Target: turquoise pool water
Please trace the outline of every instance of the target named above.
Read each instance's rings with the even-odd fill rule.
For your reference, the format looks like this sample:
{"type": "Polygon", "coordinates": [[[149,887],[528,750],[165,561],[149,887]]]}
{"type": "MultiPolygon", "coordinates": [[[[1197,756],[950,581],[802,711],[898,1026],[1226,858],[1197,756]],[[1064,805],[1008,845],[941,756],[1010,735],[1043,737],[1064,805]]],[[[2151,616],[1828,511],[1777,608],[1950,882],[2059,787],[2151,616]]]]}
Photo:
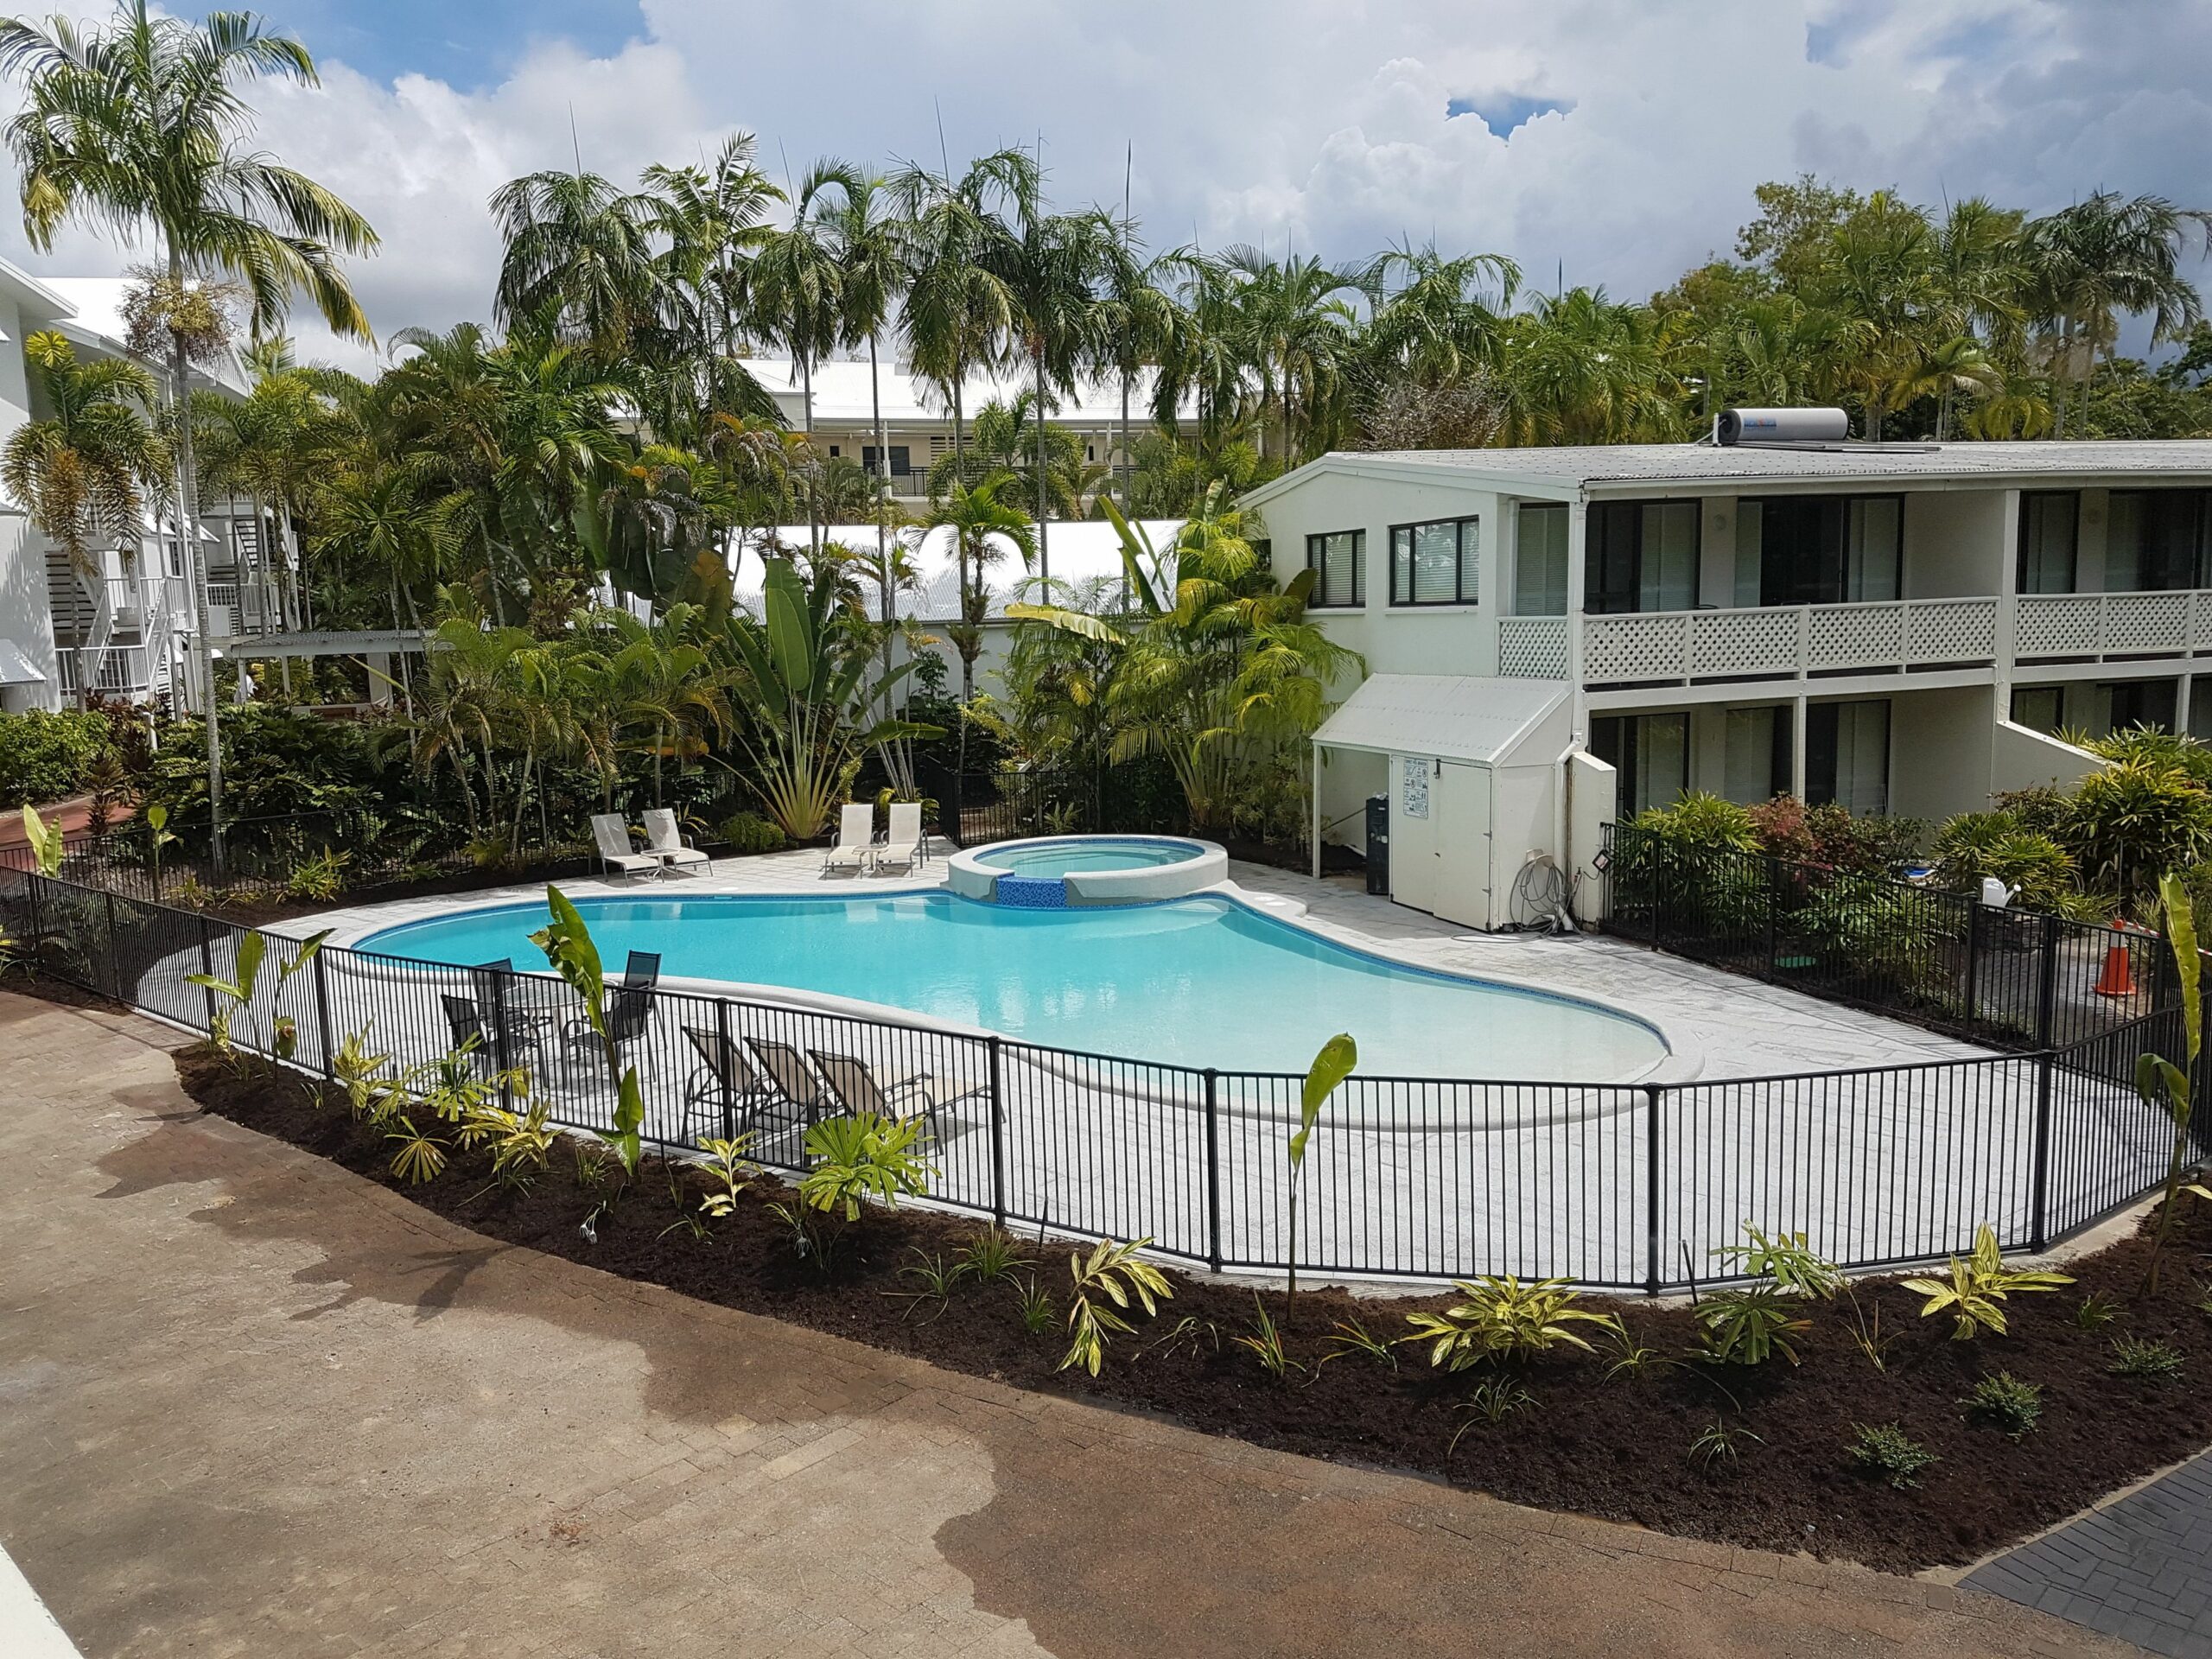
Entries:
{"type": "Polygon", "coordinates": [[[1200,855],[1205,850],[1198,842],[1147,841],[1096,836],[1021,842],[976,853],[976,862],[995,870],[1021,876],[1048,879],[1075,874],[1160,867],[1185,862],[1200,855]]]}
{"type": "MultiPolygon", "coordinates": [[[[1667,1052],[1654,1029],[1620,1013],[1538,993],[1408,969],[1344,947],[1217,896],[1124,907],[1032,912],[931,892],[816,899],[723,895],[577,900],[611,969],[633,948],[662,952],[665,975],[790,987],[884,1004],[1058,1047],[1220,1070],[1301,1071],[1329,1034],[1349,1030],[1360,1043],[1362,1071],[1382,1075],[1599,1081],[1629,1078],[1656,1064],[1667,1052]]],[[[542,906],[486,908],[398,925],[359,942],[363,951],[464,965],[509,956],[523,968],[543,962],[527,936],[550,919],[542,906]]]]}

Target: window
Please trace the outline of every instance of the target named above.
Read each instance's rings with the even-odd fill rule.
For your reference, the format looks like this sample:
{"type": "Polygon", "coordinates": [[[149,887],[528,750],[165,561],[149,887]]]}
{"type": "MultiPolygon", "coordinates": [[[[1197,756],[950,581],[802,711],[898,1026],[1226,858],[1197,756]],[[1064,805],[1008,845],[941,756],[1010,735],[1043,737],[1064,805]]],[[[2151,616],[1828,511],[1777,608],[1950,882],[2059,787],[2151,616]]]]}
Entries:
{"type": "MultiPolygon", "coordinates": [[[[889,473],[892,477],[909,477],[912,472],[910,447],[906,445],[888,445],[889,473]]],[[[879,451],[874,445],[862,447],[862,465],[870,474],[877,470],[879,451]]]]}
{"type": "Polygon", "coordinates": [[[1478,603],[1478,519],[1468,518],[1393,527],[1390,532],[1392,551],[1390,604],[1397,606],[1478,603]]]}
{"type": "Polygon", "coordinates": [[[2170,678],[2105,683],[2096,687],[2104,715],[2103,728],[2107,734],[2139,727],[2152,727],[2170,732],[2175,729],[2178,685],[2170,678]]]}
{"type": "Polygon", "coordinates": [[[2113,492],[2109,505],[2105,588],[2108,591],[2150,591],[2212,586],[2212,511],[2208,511],[2208,492],[2191,490],[2113,492]]]}
{"type": "Polygon", "coordinates": [[[2079,494],[2074,492],[2024,492],[2021,499],[2017,591],[2023,594],[2069,594],[2075,591],[2079,494]]]}
{"type": "Polygon", "coordinates": [[[1317,574],[1309,605],[1315,607],[1357,607],[1364,605],[1364,531],[1354,530],[1308,536],[1306,567],[1317,574]]]}
{"type": "Polygon", "coordinates": [[[831,443],[829,447],[828,453],[830,457],[834,458],[839,457],[841,454],[840,446],[831,443]]]}
{"type": "Polygon", "coordinates": [[[1791,790],[1791,745],[1795,713],[1789,704],[1725,710],[1722,793],[1727,799],[1744,804],[1757,804],[1791,790]]]}
{"type": "Polygon", "coordinates": [[[1593,717],[1591,724],[1590,753],[1615,768],[1618,774],[1617,813],[1624,818],[1649,809],[1670,805],[1687,791],[1688,778],[1688,718],[1684,713],[1593,717]]]}
{"type": "Polygon", "coordinates": [[[1702,513],[1697,501],[1672,502],[1605,502],[1592,505],[1588,512],[1585,609],[1594,613],[1686,610],[1696,605],[1702,513]]]}
{"type": "Polygon", "coordinates": [[[2063,723],[2064,687],[2054,685],[2037,687],[2017,687],[2012,692],[2010,719],[2015,723],[2047,734],[2056,732],[2063,723]]]}
{"type": "Polygon", "coordinates": [[[1758,502],[1759,604],[1769,606],[1896,600],[1901,590],[1902,497],[1878,496],[1767,498],[1758,502]]]}
{"type": "Polygon", "coordinates": [[[1517,511],[1513,613],[1524,616],[1565,616],[1567,609],[1567,506],[1562,503],[1522,505],[1517,511]]]}
{"type": "Polygon", "coordinates": [[[1808,804],[1840,804],[1856,815],[1886,814],[1888,799],[1890,704],[1885,701],[1810,704],[1807,709],[1806,798],[1808,804]]]}

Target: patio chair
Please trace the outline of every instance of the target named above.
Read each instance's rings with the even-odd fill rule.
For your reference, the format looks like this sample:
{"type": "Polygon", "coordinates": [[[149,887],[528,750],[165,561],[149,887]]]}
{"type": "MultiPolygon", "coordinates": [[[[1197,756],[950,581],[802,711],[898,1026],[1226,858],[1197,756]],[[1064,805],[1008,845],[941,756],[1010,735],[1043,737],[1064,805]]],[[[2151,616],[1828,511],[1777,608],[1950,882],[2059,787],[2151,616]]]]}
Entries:
{"type": "Polygon", "coordinates": [[[874,851],[874,868],[878,874],[883,872],[887,865],[895,865],[910,873],[925,858],[926,849],[921,818],[921,807],[918,802],[894,802],[889,807],[889,823],[885,842],[874,851]]]}
{"type": "Polygon", "coordinates": [[[747,1039],[753,1052],[785,1100],[799,1112],[807,1126],[838,1109],[838,1100],[811,1071],[798,1048],[791,1045],[754,1036],[747,1039]]]}
{"type": "Polygon", "coordinates": [[[660,860],[666,872],[688,870],[696,874],[712,865],[709,854],[683,843],[673,810],[655,808],[644,812],[643,820],[647,837],[645,852],[660,860]]]}
{"type": "Polygon", "coordinates": [[[593,815],[591,822],[596,848],[604,868],[611,868],[626,876],[658,875],[665,872],[666,865],[656,855],[633,852],[626,823],[620,814],[593,815]]]}
{"type": "Polygon", "coordinates": [[[660,953],[631,950],[627,955],[621,987],[630,990],[650,990],[657,986],[662,959],[660,953]]]}
{"type": "MultiPolygon", "coordinates": [[[[647,1032],[654,999],[651,987],[657,982],[659,957],[652,953],[632,952],[624,982],[611,991],[604,1011],[608,1036],[620,1062],[625,1049],[640,1039],[647,1032]],[[651,964],[646,973],[639,973],[640,963],[651,964]]],[[[561,1072],[564,1081],[571,1078],[579,1058],[585,1059],[588,1071],[601,1063],[599,1038],[588,1016],[580,1015],[569,1021],[561,1033],[561,1072]]]]}
{"type": "Polygon", "coordinates": [[[747,1060],[740,1044],[715,1028],[685,1026],[682,1031],[702,1063],[688,1077],[683,1098],[681,1131],[686,1141],[691,1140],[694,1116],[704,1116],[719,1129],[727,1128],[737,1137],[751,1132],[763,1111],[784,1100],[783,1093],[747,1060]]]}
{"type": "Polygon", "coordinates": [[[923,1116],[938,1146],[945,1144],[940,1113],[954,1103],[985,1092],[986,1085],[949,1069],[941,1072],[919,1071],[880,1079],[868,1062],[856,1056],[835,1052],[809,1050],[814,1064],[849,1113],[869,1112],[892,1120],[923,1116]]]}
{"type": "Polygon", "coordinates": [[[871,804],[853,802],[842,806],[837,836],[825,855],[823,874],[836,870],[848,871],[857,875],[866,869],[874,855],[874,812],[871,804]]]}
{"type": "Polygon", "coordinates": [[[533,1074],[543,1074],[544,1068],[543,1039],[552,1025],[551,1016],[522,1004],[516,997],[507,976],[512,971],[511,959],[503,958],[471,967],[469,973],[476,994],[474,999],[450,995],[442,997],[454,1048],[473,1035],[477,1039],[476,1058],[480,1065],[493,1071],[512,1070],[525,1050],[534,1061],[533,1074]]]}

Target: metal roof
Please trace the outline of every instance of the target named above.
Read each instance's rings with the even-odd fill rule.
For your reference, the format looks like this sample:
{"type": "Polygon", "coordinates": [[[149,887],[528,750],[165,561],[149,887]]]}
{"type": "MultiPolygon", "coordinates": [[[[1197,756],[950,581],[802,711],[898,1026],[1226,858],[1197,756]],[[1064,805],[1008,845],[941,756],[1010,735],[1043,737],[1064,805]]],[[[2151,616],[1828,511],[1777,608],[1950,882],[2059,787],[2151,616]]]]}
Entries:
{"type": "Polygon", "coordinates": [[[1956,442],[1936,445],[1848,444],[1830,448],[1732,448],[1684,443],[1349,453],[1333,452],[1247,496],[1248,504],[1278,495],[1312,471],[1365,471],[1490,486],[1533,486],[1552,491],[1592,486],[1774,481],[1928,480],[2018,479],[2039,481],[2113,475],[2177,478],[2212,484],[2212,439],[2157,441],[1956,442]]]}
{"type": "Polygon", "coordinates": [[[1382,674],[1367,678],[1324,722],[1312,740],[1317,747],[1430,756],[1490,765],[1506,758],[1523,734],[1567,699],[1566,682],[1543,679],[1382,674]]]}

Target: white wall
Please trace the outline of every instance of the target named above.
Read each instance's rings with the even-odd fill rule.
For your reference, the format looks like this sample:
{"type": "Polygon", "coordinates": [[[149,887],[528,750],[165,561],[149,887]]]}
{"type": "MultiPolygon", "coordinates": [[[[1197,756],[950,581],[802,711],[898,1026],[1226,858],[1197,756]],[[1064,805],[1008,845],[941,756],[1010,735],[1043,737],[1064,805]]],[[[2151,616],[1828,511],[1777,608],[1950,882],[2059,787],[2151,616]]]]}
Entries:
{"type": "Polygon", "coordinates": [[[1904,496],[1903,597],[1910,598],[1967,597],[1999,594],[2015,554],[2005,537],[2005,490],[1910,491],[1904,496]]]}
{"type": "Polygon", "coordinates": [[[1602,919],[1609,912],[1609,882],[1593,863],[1605,844],[1604,830],[1616,817],[1618,782],[1616,769],[1586,752],[1570,755],[1565,766],[1568,834],[1565,859],[1573,889],[1572,904],[1577,918],[1587,923],[1602,919]]]}
{"type": "Polygon", "coordinates": [[[1992,728],[1995,715],[1993,688],[1979,686],[1902,693],[1891,698],[1890,801],[1891,815],[1940,820],[1963,811],[1987,810],[1992,772],[1992,728]]]}
{"type": "Polygon", "coordinates": [[[2007,720],[1999,720],[1994,725],[1994,747],[1991,789],[1995,793],[2050,785],[2068,788],[2105,764],[2094,756],[2007,720]]]}

